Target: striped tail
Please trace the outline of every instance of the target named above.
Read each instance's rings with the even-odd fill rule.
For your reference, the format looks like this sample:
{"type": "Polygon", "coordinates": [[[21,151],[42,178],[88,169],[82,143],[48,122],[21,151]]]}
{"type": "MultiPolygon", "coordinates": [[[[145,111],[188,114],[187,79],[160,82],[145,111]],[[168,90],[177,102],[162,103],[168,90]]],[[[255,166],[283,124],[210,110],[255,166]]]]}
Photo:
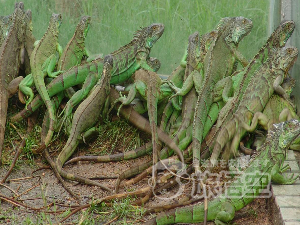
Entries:
{"type": "Polygon", "coordinates": [[[54,105],[51,100],[45,85],[43,78],[40,75],[37,82],[35,79],[35,85],[38,91],[43,100],[46,105],[49,116],[50,123],[49,124],[49,129],[44,141],[40,147],[34,151],[32,152],[36,153],[36,154],[41,152],[48,146],[52,139],[54,132],[55,123],[56,123],[55,109],[54,105]],[[41,78],[43,79],[40,79],[39,78],[41,78]]]}
{"type": "Polygon", "coordinates": [[[4,143],[4,139],[6,123],[7,112],[8,104],[8,93],[6,89],[4,88],[2,88],[2,92],[0,98],[0,134],[0,166],[2,163],[2,152],[4,143]]]}

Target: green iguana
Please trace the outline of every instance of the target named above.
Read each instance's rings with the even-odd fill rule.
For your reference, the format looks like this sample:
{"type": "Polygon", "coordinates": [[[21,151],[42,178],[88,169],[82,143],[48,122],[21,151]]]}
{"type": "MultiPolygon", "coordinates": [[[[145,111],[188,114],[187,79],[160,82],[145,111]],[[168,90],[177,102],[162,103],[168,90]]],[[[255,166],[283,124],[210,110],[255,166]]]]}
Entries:
{"type": "Polygon", "coordinates": [[[99,183],[86,178],[80,176],[65,172],[62,168],[64,164],[73,153],[78,145],[80,140],[82,139],[82,135],[90,130],[94,126],[101,114],[102,109],[107,101],[110,90],[110,83],[111,75],[113,68],[113,58],[111,55],[107,55],[104,59],[104,62],[102,75],[92,90],[89,96],[80,104],[76,110],[72,121],[72,125],[69,137],[64,147],[58,156],[56,160],[56,166],[58,171],[61,176],[68,179],[73,180],[90,185],[99,186],[105,190],[110,191],[110,189],[104,186],[99,183]]]}
{"type": "MultiPolygon", "coordinates": [[[[289,165],[285,166],[283,164],[286,158],[287,150],[290,144],[300,133],[300,123],[296,120],[290,120],[290,121],[274,125],[272,129],[269,132],[266,141],[260,149],[259,153],[242,173],[242,174],[234,178],[234,179],[226,188],[224,193],[209,201],[208,205],[207,218],[208,221],[215,221],[216,224],[225,224],[233,219],[236,211],[241,209],[251,202],[269,185],[271,181],[281,184],[293,184],[299,176],[294,177],[293,173],[290,177],[286,177],[281,173],[289,169],[289,165]]],[[[147,225],[154,224],[162,225],[180,223],[196,223],[203,222],[205,209],[204,204],[191,205],[191,206],[174,209],[167,212],[162,213],[155,218],[146,222],[147,225]]]]}
{"type": "MultiPolygon", "coordinates": [[[[260,68],[256,73],[256,75],[251,80],[246,90],[234,115],[227,123],[223,124],[222,128],[217,137],[216,142],[210,160],[211,164],[215,166],[216,161],[224,146],[228,143],[227,151],[222,155],[225,159],[232,154],[236,154],[241,138],[245,135],[246,131],[251,132],[256,128],[260,113],[264,108],[274,91],[284,97],[287,95],[282,87],[280,86],[288,71],[294,63],[298,55],[298,50],[295,48],[278,49],[260,68]],[[231,139],[232,141],[230,147],[229,146],[231,139]]],[[[263,124],[261,125],[265,126],[267,125],[263,124]]]]}
{"type": "Polygon", "coordinates": [[[21,2],[15,4],[15,8],[14,12],[12,16],[12,24],[8,34],[0,49],[0,92],[1,90],[0,101],[0,163],[1,165],[2,151],[4,142],[4,138],[6,122],[8,103],[8,99],[10,94],[9,85],[18,75],[20,66],[21,66],[24,52],[24,34],[25,30],[24,15],[24,4],[21,2]]]}
{"type": "MultiPolygon", "coordinates": [[[[284,122],[291,119],[295,119],[299,120],[299,118],[296,113],[294,107],[292,106],[290,101],[277,94],[274,93],[270,98],[263,111],[260,117],[264,119],[263,125],[264,123],[268,129],[268,130],[272,128],[272,125],[277,123],[284,122]]],[[[288,95],[290,95],[294,86],[295,86],[295,81],[293,78],[289,77],[285,79],[284,80],[281,86],[285,91],[288,95]]],[[[261,133],[259,132],[260,135],[255,140],[254,144],[256,145],[255,148],[259,147],[264,141],[265,140],[265,136],[262,137],[261,133]]],[[[296,138],[294,142],[290,145],[290,149],[297,150],[299,150],[299,146],[298,144],[300,139],[296,138]]],[[[248,148],[248,152],[252,152],[252,150],[248,148]]],[[[242,145],[243,148],[246,149],[246,147],[242,145]]]]}
{"type": "Polygon", "coordinates": [[[76,65],[80,64],[82,60],[84,57],[88,57],[87,54],[85,47],[85,40],[90,26],[91,18],[92,17],[86,16],[82,16],[79,22],[76,27],[74,34],[64,49],[58,62],[58,70],[63,71],[65,71],[76,65]]]}
{"type": "MultiPolygon", "coordinates": [[[[119,84],[124,82],[131,77],[131,76],[137,69],[142,68],[149,70],[152,70],[150,66],[147,64],[147,60],[149,57],[150,51],[153,45],[160,37],[163,33],[164,29],[164,25],[162,24],[156,23],[137,31],[132,41],[128,44],[116,51],[111,54],[115,60],[113,69],[112,74],[111,84],[119,84]],[[130,74],[125,71],[131,69],[132,73],[130,74]]],[[[84,82],[82,89],[75,93],[72,97],[68,102],[65,109],[65,114],[63,120],[70,119],[73,108],[82,100],[85,98],[95,83],[99,79],[99,75],[96,74],[96,76],[89,76],[86,82],[84,82]]]]}
{"type": "Polygon", "coordinates": [[[199,93],[195,110],[193,125],[193,143],[192,147],[193,151],[193,163],[195,171],[199,171],[200,153],[200,149],[203,136],[203,130],[210,108],[213,103],[213,99],[212,92],[217,82],[232,74],[237,55],[232,54],[231,49],[235,49],[239,43],[252,29],[252,21],[243,17],[235,17],[231,18],[227,17],[221,20],[218,26],[216,40],[213,42],[204,58],[203,65],[203,70],[205,77],[203,80],[203,85],[199,93]]]}
{"type": "MultiPolygon", "coordinates": [[[[115,84],[122,83],[132,76],[135,71],[140,68],[151,69],[147,64],[147,60],[151,49],[155,43],[161,36],[164,30],[164,24],[154,23],[149,26],[137,31],[133,39],[130,43],[111,53],[114,60],[112,75],[110,83],[115,84]]],[[[56,78],[47,86],[49,95],[50,97],[72,86],[84,83],[83,88],[79,91],[69,100],[68,109],[65,110],[65,118],[69,117],[72,111],[72,108],[82,100],[90,91],[101,76],[103,65],[103,59],[98,59],[91,62],[87,62],[80,65],[76,66],[61,74],[56,78]]],[[[42,104],[38,95],[28,107],[10,119],[13,121],[18,121],[28,116],[42,104]]],[[[46,145],[42,145],[38,151],[41,151],[46,145]]]]}
{"type": "MultiPolygon", "coordinates": [[[[292,34],[295,27],[294,21],[286,21],[282,22],[270,36],[266,42],[266,43],[252,59],[249,63],[243,70],[232,75],[232,80],[234,92],[234,96],[230,99],[220,111],[218,119],[216,124],[216,128],[209,133],[209,138],[203,142],[203,144],[201,148],[204,155],[207,155],[208,151],[212,151],[215,143],[215,140],[222,127],[222,125],[229,121],[235,112],[244,93],[250,81],[256,74],[258,69],[272,56],[276,49],[278,49],[284,46],[289,38],[292,34]]],[[[216,96],[213,97],[217,98],[216,96]]]]}
{"type": "Polygon", "coordinates": [[[50,20],[47,30],[43,36],[38,42],[35,47],[30,57],[30,64],[32,73],[26,76],[19,86],[20,90],[25,94],[30,96],[26,104],[26,106],[31,102],[34,96],[31,87],[34,82],[36,88],[38,92],[41,96],[46,105],[49,115],[50,119],[50,123],[48,133],[44,141],[45,147],[49,144],[52,138],[54,131],[54,127],[56,122],[56,118],[53,104],[47,91],[44,79],[47,73],[49,77],[56,77],[62,71],[53,72],[56,66],[58,58],[62,54],[62,49],[58,42],[58,38],[59,28],[61,24],[62,18],[60,14],[55,14],[53,13],[50,20]],[[59,55],[58,57],[57,52],[59,55]]]}
{"type": "MultiPolygon", "coordinates": [[[[174,139],[175,143],[178,143],[178,145],[181,150],[185,149],[191,140],[191,135],[188,135],[189,131],[191,132],[191,119],[194,114],[194,110],[196,103],[196,91],[193,85],[194,81],[196,81],[197,89],[199,89],[201,85],[201,74],[195,71],[202,68],[202,61],[211,43],[214,41],[216,32],[214,31],[206,35],[203,35],[200,39],[198,32],[196,32],[189,36],[189,41],[187,50],[186,63],[183,86],[182,89],[176,88],[173,82],[169,82],[171,87],[179,92],[178,96],[182,93],[185,94],[187,89],[187,94],[183,97],[182,110],[182,121],[180,126],[174,139]],[[192,83],[192,85],[189,85],[190,82],[184,82],[189,79],[192,83]],[[200,75],[197,77],[198,73],[200,75]],[[189,75],[192,74],[192,76],[189,75]]],[[[173,111],[171,107],[167,105],[167,107],[164,111],[164,115],[170,114],[173,111]]],[[[160,153],[165,156],[168,151],[169,150],[165,147],[160,153]]],[[[165,122],[161,125],[164,126],[165,122]]],[[[163,120],[167,120],[164,117],[163,120]]]]}
{"type": "MultiPolygon", "coordinates": [[[[63,51],[59,60],[58,59],[58,63],[57,67],[59,71],[65,71],[81,63],[83,58],[88,56],[87,55],[85,48],[85,39],[87,35],[90,25],[91,17],[87,16],[82,16],[81,19],[77,25],[76,28],[75,32],[73,36],[67,44],[63,51]]],[[[71,88],[65,90],[65,92],[72,92],[71,88]]],[[[48,116],[49,118],[49,113],[45,113],[45,117],[48,116]]],[[[48,118],[44,118],[44,120],[49,120],[48,118]]]]}
{"type": "MultiPolygon", "coordinates": [[[[94,66],[93,70],[98,70],[102,68],[103,60],[97,62],[100,64],[98,68],[98,64],[85,63],[80,66],[72,68],[51,81],[47,86],[47,90],[50,97],[51,97],[64,90],[75,85],[82,84],[86,78],[92,66],[94,66]]],[[[18,122],[26,118],[34,112],[44,103],[39,95],[34,98],[34,99],[28,106],[18,113],[9,119],[13,122],[18,122]]],[[[149,57],[146,61],[149,66],[153,68],[154,71],[156,71],[161,67],[156,58],[149,57]]],[[[129,69],[119,74],[120,76],[129,77],[135,72],[136,68],[131,66],[129,69]]],[[[115,83],[110,83],[113,84],[115,83]]]]}

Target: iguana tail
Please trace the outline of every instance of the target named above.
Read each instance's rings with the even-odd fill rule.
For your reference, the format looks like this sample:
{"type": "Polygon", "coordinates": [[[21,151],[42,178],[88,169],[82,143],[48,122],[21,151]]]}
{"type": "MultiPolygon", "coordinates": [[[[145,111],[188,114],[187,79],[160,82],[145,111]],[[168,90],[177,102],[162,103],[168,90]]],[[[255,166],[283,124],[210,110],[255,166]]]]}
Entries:
{"type": "Polygon", "coordinates": [[[49,125],[49,129],[44,141],[40,147],[34,151],[32,152],[36,153],[40,153],[46,146],[48,146],[52,139],[54,132],[55,123],[56,123],[55,109],[54,105],[51,100],[45,85],[43,76],[39,76],[43,79],[38,82],[40,83],[36,83],[36,87],[45,104],[46,104],[47,110],[49,114],[49,121],[50,119],[49,125]],[[43,83],[42,84],[42,85],[39,84],[43,83]]]}
{"type": "Polygon", "coordinates": [[[216,165],[216,162],[224,146],[234,137],[236,130],[236,129],[238,126],[238,121],[235,119],[237,118],[234,118],[228,122],[221,130],[218,135],[216,141],[213,151],[211,155],[210,161],[212,165],[216,165]]]}
{"type": "MultiPolygon", "coordinates": [[[[126,118],[129,122],[133,124],[138,128],[146,132],[151,134],[151,129],[149,121],[142,116],[134,110],[132,106],[128,106],[124,105],[120,110],[121,115],[126,118]]],[[[157,128],[157,131],[158,139],[163,142],[170,148],[174,150],[178,156],[180,161],[184,161],[182,153],[180,149],[172,139],[169,135],[159,128],[157,128]]],[[[115,89],[111,88],[110,95],[110,102],[114,102],[119,96],[118,92],[115,89]]],[[[117,108],[119,107],[120,103],[118,103],[114,106],[117,108]]]]}
{"type": "Polygon", "coordinates": [[[95,156],[81,156],[73,158],[65,163],[65,165],[72,163],[74,163],[80,161],[84,161],[103,162],[109,162],[127,160],[134,159],[143,156],[152,151],[152,144],[153,143],[149,142],[144,145],[136,149],[123,153],[119,153],[111,155],[95,156]]]}
{"type": "Polygon", "coordinates": [[[7,112],[8,104],[8,93],[6,89],[4,88],[2,88],[2,91],[0,97],[0,163],[1,165],[2,157],[2,152],[4,143],[4,139],[6,123],[7,112]]]}
{"type": "MultiPolygon", "coordinates": [[[[180,223],[184,223],[189,224],[203,222],[204,220],[204,204],[199,204],[190,206],[187,207],[177,208],[161,213],[155,218],[150,220],[145,223],[147,225],[163,225],[180,223]]],[[[209,202],[208,209],[208,221],[210,221],[215,220],[216,216],[220,212],[222,207],[222,203],[219,198],[217,198],[209,202]]],[[[229,221],[233,218],[229,218],[231,219],[227,221],[229,221]]]]}

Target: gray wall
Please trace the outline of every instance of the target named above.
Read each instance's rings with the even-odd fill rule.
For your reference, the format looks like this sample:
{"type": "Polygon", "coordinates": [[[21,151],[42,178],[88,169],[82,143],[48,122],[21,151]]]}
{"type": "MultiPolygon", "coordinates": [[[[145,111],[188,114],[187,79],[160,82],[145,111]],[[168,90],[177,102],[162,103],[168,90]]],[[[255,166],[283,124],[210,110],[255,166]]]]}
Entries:
{"type": "MultiPolygon", "coordinates": [[[[270,0],[269,24],[269,34],[271,34],[274,29],[278,26],[281,20],[292,20],[296,23],[296,27],[293,34],[289,40],[286,46],[293,46],[297,47],[300,52],[300,1],[296,0],[270,0]]],[[[294,79],[296,79],[296,85],[294,89],[293,94],[295,98],[297,109],[300,109],[300,55],[298,58],[291,71],[291,74],[294,79]]],[[[297,111],[298,115],[300,115],[300,110],[297,111]]]]}

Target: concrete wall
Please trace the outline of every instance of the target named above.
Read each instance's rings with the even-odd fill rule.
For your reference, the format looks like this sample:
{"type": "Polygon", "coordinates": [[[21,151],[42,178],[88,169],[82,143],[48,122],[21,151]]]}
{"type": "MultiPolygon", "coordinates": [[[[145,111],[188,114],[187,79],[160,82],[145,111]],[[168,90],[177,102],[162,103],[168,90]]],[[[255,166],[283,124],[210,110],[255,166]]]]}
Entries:
{"type": "MultiPolygon", "coordinates": [[[[274,29],[279,25],[280,21],[285,20],[292,20],[296,23],[296,27],[292,36],[288,41],[287,46],[292,46],[297,47],[300,52],[300,1],[296,0],[270,0],[269,24],[269,34],[271,34],[274,29]]],[[[294,89],[293,94],[295,98],[295,102],[298,110],[298,115],[300,115],[300,59],[299,55],[298,58],[291,71],[291,74],[294,79],[296,79],[296,85],[294,89]]]]}

